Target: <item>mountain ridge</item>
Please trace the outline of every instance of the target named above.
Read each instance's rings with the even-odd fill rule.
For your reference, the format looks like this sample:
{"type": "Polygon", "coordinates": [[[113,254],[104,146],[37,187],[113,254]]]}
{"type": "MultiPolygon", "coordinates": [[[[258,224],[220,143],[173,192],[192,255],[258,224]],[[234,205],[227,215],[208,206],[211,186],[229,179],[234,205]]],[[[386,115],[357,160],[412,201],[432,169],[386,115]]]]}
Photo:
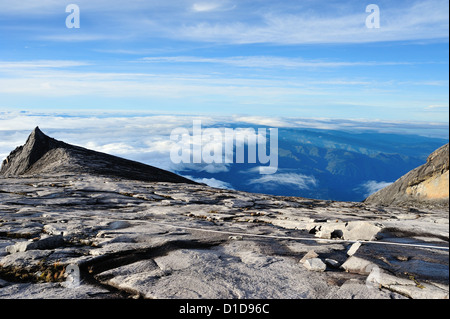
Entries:
{"type": "Polygon", "coordinates": [[[198,184],[195,182],[171,172],[138,162],[129,160],[108,154],[91,150],[59,141],[44,134],[37,126],[29,136],[25,144],[12,151],[3,162],[0,171],[0,176],[8,177],[25,175],[81,173],[85,173],[151,182],[165,182],[198,184]]]}
{"type": "Polygon", "coordinates": [[[410,206],[436,205],[449,207],[449,143],[441,147],[429,155],[425,164],[422,165],[404,175],[395,182],[368,197],[365,202],[371,204],[375,204],[387,206],[391,205],[410,206]]]}

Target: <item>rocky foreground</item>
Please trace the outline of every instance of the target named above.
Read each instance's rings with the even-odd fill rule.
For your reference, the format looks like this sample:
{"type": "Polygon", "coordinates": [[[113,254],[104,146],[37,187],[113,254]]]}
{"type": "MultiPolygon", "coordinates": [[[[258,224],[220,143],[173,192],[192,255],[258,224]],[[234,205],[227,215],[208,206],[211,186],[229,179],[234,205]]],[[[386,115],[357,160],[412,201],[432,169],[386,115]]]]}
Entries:
{"type": "Polygon", "coordinates": [[[427,246],[448,247],[449,238],[448,211],[427,211],[397,208],[381,208],[360,203],[335,202],[263,195],[216,189],[200,185],[144,182],[86,175],[0,178],[0,298],[125,298],[130,297],[153,298],[448,298],[449,282],[448,251],[427,246]],[[385,245],[384,242],[423,245],[428,247],[385,245]]]}
{"type": "Polygon", "coordinates": [[[410,207],[381,206],[376,203],[335,202],[294,197],[281,197],[219,189],[197,184],[171,173],[152,167],[70,145],[50,138],[37,129],[30,136],[25,145],[14,150],[3,163],[0,176],[0,298],[210,298],[252,298],[341,299],[360,298],[449,298],[449,216],[448,207],[410,207]]]}

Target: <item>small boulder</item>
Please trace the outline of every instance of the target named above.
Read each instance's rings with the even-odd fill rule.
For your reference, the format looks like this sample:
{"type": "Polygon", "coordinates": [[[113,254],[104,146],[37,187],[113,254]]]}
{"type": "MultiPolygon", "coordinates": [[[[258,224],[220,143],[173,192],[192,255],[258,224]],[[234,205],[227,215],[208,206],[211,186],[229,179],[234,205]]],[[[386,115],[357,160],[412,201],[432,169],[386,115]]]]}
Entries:
{"type": "Polygon", "coordinates": [[[30,250],[41,250],[54,249],[63,246],[65,242],[63,236],[59,235],[55,236],[51,236],[34,241],[25,241],[19,242],[5,248],[7,252],[11,254],[19,252],[24,252],[30,250]]]}
{"type": "Polygon", "coordinates": [[[349,256],[353,256],[360,247],[361,245],[362,244],[358,241],[353,244],[352,245],[347,252],[348,257],[349,256]]]}
{"type": "Polygon", "coordinates": [[[307,252],[299,262],[302,263],[303,263],[307,260],[310,259],[319,257],[318,256],[318,254],[313,250],[311,250],[307,252]]]}
{"type": "Polygon", "coordinates": [[[6,252],[10,254],[13,254],[19,252],[24,252],[26,251],[28,247],[32,242],[28,241],[24,241],[22,242],[18,242],[13,245],[7,246],[5,249],[6,252]]]}
{"type": "Polygon", "coordinates": [[[351,273],[355,273],[363,275],[367,275],[371,273],[372,269],[377,266],[371,262],[364,259],[353,256],[349,257],[341,267],[342,268],[347,272],[351,273]]]}
{"type": "Polygon", "coordinates": [[[358,221],[340,222],[338,221],[334,223],[329,222],[327,223],[316,223],[308,224],[307,227],[310,233],[315,235],[315,237],[327,239],[336,239],[355,240],[353,241],[362,240],[372,240],[376,239],[376,235],[382,230],[382,226],[378,224],[376,225],[372,223],[364,221],[358,221]]]}
{"type": "Polygon", "coordinates": [[[313,258],[311,259],[307,259],[303,264],[305,268],[311,271],[324,272],[326,269],[326,264],[319,258],[313,258]]]}
{"type": "Polygon", "coordinates": [[[346,240],[364,240],[368,241],[376,239],[376,235],[380,232],[382,228],[369,222],[363,221],[351,221],[353,222],[348,222],[343,232],[343,235],[346,240]]]}

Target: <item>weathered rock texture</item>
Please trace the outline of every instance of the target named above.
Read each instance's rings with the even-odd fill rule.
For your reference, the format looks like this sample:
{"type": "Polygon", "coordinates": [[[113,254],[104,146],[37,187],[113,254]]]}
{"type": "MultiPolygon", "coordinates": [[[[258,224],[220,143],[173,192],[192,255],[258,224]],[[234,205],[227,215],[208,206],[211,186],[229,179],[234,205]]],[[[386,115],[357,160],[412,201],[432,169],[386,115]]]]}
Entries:
{"type": "Polygon", "coordinates": [[[324,201],[293,197],[280,197],[213,188],[198,184],[145,181],[90,173],[93,168],[86,167],[84,175],[72,170],[56,153],[58,149],[77,165],[88,165],[79,156],[106,157],[77,148],[73,150],[53,140],[43,139],[47,152],[33,151],[33,146],[41,141],[36,130],[25,146],[12,154],[2,170],[8,177],[0,177],[0,298],[232,298],[448,298],[449,282],[448,250],[436,249],[449,246],[448,210],[410,210],[406,208],[382,207],[360,203],[324,201]],[[353,248],[351,258],[347,253],[355,241],[362,243],[357,249],[353,248]],[[426,245],[430,247],[387,245],[387,243],[426,245]],[[14,174],[28,174],[33,172],[39,175],[8,176],[14,174]],[[38,155],[26,159],[25,152],[38,155]]]}
{"type": "Polygon", "coordinates": [[[144,181],[153,181],[179,183],[196,183],[173,173],[147,165],[133,161],[72,145],[47,137],[37,126],[27,140],[25,145],[18,147],[4,160],[0,171],[0,175],[5,176],[12,176],[46,174],[87,173],[93,175],[112,176],[144,181]]]}
{"type": "Polygon", "coordinates": [[[437,206],[448,207],[449,203],[449,144],[446,144],[431,154],[428,158],[425,164],[411,171],[399,179],[394,183],[379,191],[367,198],[364,202],[382,205],[415,206],[417,207],[428,206],[437,206]]]}

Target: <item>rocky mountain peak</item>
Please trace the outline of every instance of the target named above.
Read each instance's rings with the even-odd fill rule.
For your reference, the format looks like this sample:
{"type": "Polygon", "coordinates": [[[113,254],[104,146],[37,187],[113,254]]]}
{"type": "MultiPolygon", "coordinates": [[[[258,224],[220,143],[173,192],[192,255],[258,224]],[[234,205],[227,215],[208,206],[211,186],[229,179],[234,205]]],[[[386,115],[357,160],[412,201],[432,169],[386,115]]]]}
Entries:
{"type": "Polygon", "coordinates": [[[56,141],[45,135],[37,126],[29,136],[25,144],[16,148],[3,162],[2,167],[0,171],[0,175],[22,175],[35,163],[54,146],[56,141]]]}
{"type": "Polygon", "coordinates": [[[446,144],[429,155],[426,163],[403,176],[394,183],[372,195],[365,200],[366,203],[386,205],[409,206],[446,206],[448,209],[449,201],[449,144],[446,144]]]}
{"type": "Polygon", "coordinates": [[[144,164],[107,154],[91,150],[62,142],[48,136],[41,131],[39,127],[36,127],[29,136],[25,144],[16,148],[3,162],[0,171],[0,176],[9,177],[13,176],[28,175],[79,174],[85,173],[95,175],[123,178],[151,182],[166,182],[195,184],[195,182],[170,172],[144,164]]]}
{"type": "Polygon", "coordinates": [[[428,163],[437,163],[438,165],[442,164],[444,169],[445,167],[448,171],[449,165],[449,145],[447,142],[447,144],[441,147],[435,151],[431,154],[430,155],[427,160],[428,163]]]}
{"type": "Polygon", "coordinates": [[[41,140],[48,139],[50,138],[46,135],[40,130],[39,126],[37,126],[32,132],[29,137],[32,139],[37,139],[41,140]]]}

